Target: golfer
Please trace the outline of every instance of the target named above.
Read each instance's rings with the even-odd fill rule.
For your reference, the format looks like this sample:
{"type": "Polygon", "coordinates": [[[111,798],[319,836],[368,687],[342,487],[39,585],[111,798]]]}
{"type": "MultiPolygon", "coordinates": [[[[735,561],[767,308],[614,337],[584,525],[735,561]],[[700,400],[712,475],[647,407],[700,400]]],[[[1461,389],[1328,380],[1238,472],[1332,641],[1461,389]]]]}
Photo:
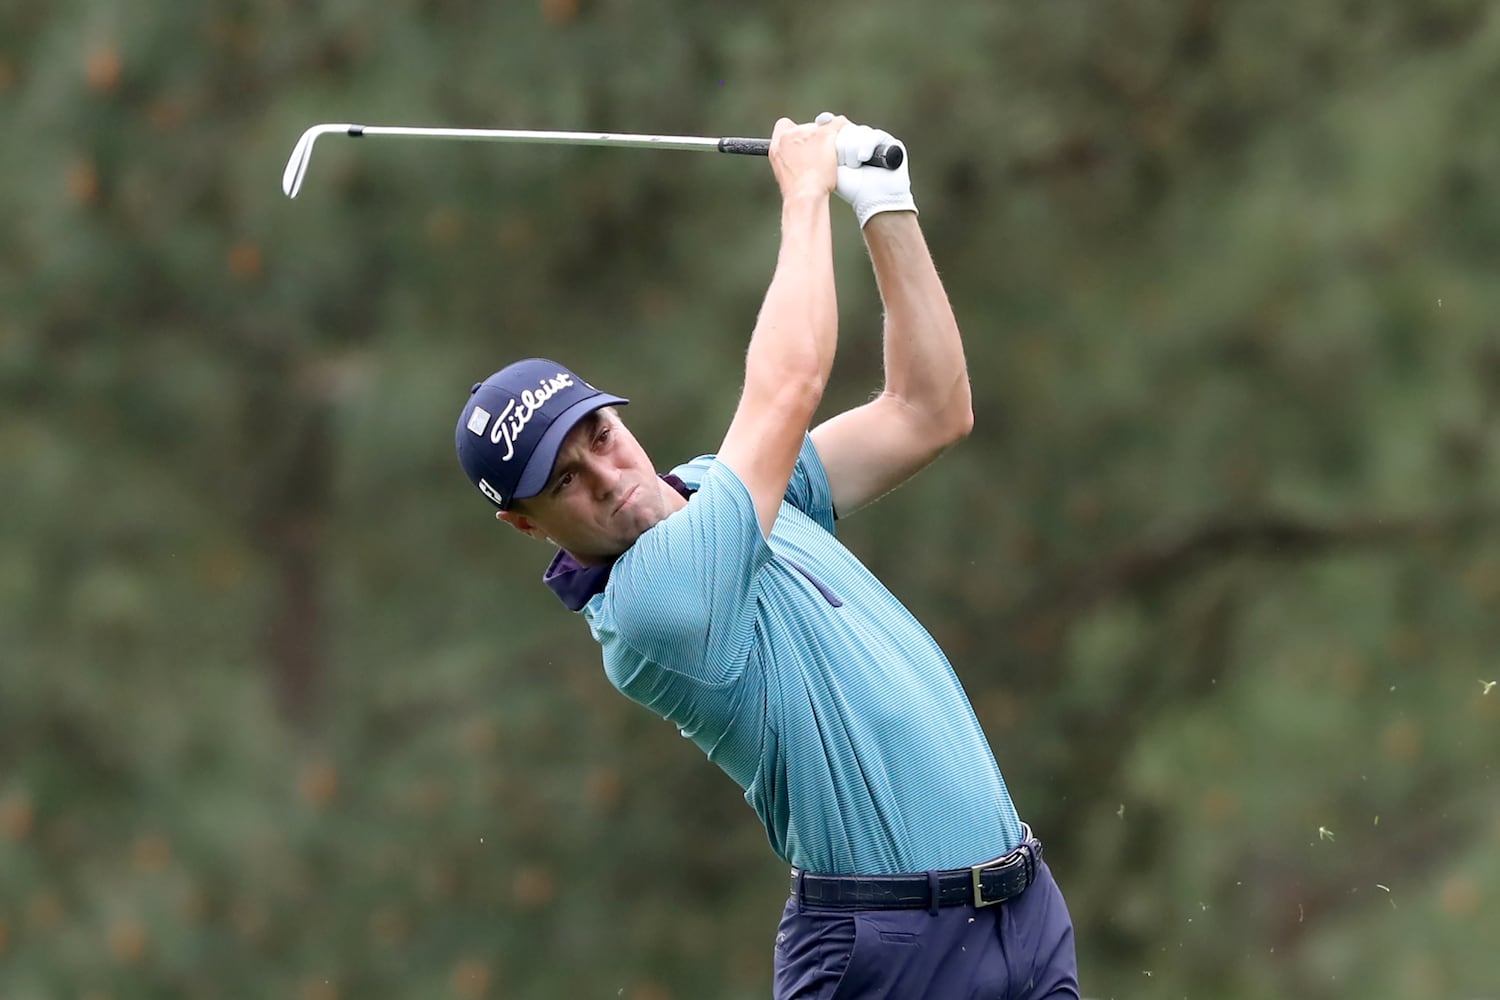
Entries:
{"type": "Polygon", "coordinates": [[[781,240],[776,266],[748,347],[741,398],[717,451],[660,474],[618,413],[626,399],[603,392],[560,364],[535,358],[509,365],[474,387],[455,428],[459,463],[505,523],[558,549],[543,578],[568,608],[583,615],[602,650],[605,673],[621,692],[672,722],[743,788],[779,856],[791,864],[790,893],[776,938],[773,987],[776,998],[1077,998],[1072,920],[1032,832],[1020,821],[981,727],[946,656],[914,617],[835,537],[836,522],[898,486],[970,432],[970,389],[957,325],[919,228],[907,170],[859,165],[890,135],[825,113],[813,123],[776,122],[769,160],[781,193],[781,240]],[[837,325],[829,195],[835,191],[852,204],[866,241],[885,310],[883,391],[873,400],[808,429],[834,365],[837,325]]]}

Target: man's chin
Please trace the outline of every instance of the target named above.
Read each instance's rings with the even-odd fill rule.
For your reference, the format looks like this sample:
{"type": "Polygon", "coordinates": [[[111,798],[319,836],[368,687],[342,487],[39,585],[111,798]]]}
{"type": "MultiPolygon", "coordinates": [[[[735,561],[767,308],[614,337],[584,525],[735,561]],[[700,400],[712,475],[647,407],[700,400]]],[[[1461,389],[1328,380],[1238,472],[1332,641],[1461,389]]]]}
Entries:
{"type": "Polygon", "coordinates": [[[640,523],[633,525],[620,536],[620,554],[632,547],[639,539],[643,535],[654,526],[654,520],[650,523],[640,523]]]}

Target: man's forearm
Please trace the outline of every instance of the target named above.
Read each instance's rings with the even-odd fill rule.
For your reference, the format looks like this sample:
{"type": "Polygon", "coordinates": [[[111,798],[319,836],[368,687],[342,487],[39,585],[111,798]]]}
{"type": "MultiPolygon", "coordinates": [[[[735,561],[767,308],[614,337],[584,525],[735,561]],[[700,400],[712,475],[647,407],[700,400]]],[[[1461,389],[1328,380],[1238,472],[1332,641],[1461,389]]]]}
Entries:
{"type": "Polygon", "coordinates": [[[820,394],[830,375],[836,349],[837,311],[832,259],[831,230],[827,197],[794,196],[783,203],[781,243],[774,275],[767,291],[747,352],[746,391],[773,395],[800,387],[820,394]]]}
{"type": "Polygon", "coordinates": [[[962,435],[972,422],[970,392],[963,346],[957,322],[914,213],[889,211],[872,217],[863,229],[885,311],[884,345],[885,367],[885,392],[934,420],[936,427],[962,435]]]}

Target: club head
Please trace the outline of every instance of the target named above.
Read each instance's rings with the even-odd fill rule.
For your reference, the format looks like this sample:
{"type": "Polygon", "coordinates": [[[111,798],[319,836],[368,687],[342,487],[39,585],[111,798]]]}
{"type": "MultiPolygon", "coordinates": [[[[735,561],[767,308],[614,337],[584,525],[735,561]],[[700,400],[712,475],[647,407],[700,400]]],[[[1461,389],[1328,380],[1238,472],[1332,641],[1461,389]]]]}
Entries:
{"type": "Polygon", "coordinates": [[[347,133],[356,126],[346,123],[330,123],[311,126],[305,131],[295,145],[283,174],[283,190],[288,198],[295,198],[301,186],[311,158],[314,144],[319,136],[332,133],[347,133]]]}

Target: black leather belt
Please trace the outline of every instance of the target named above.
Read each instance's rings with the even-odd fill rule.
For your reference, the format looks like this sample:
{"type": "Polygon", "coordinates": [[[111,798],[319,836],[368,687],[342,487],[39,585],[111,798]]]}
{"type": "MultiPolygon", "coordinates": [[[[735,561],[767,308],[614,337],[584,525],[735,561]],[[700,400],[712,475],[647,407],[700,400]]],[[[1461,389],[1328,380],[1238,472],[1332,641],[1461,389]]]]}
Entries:
{"type": "Polygon", "coordinates": [[[1027,825],[1022,824],[1022,841],[1015,849],[990,861],[969,868],[909,874],[858,876],[811,874],[793,868],[791,874],[791,894],[802,906],[829,909],[914,909],[966,905],[982,907],[1001,903],[1024,892],[1035,878],[1042,856],[1042,846],[1027,825]]]}

